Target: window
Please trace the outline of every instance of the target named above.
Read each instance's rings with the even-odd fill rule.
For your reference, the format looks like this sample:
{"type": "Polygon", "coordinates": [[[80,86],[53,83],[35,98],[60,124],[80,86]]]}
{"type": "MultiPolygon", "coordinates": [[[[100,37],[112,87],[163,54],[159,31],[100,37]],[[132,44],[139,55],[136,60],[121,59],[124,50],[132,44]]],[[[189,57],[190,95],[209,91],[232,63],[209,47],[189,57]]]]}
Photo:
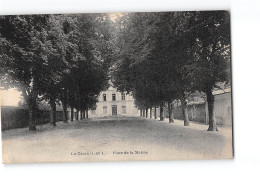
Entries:
{"type": "Polygon", "coordinates": [[[120,95],[122,96],[122,100],[125,100],[125,94],[123,93],[120,95]]]}
{"type": "Polygon", "coordinates": [[[95,110],[91,110],[91,115],[95,115],[95,110]]]}
{"type": "Polygon", "coordinates": [[[116,95],[114,94],[112,94],[112,101],[116,101],[116,95]]]}
{"type": "Polygon", "coordinates": [[[103,114],[107,114],[107,106],[103,106],[103,114]]]}
{"type": "Polygon", "coordinates": [[[126,106],[122,106],[122,114],[125,114],[126,112],[126,106]]]}
{"type": "Polygon", "coordinates": [[[103,94],[103,101],[106,101],[106,94],[103,94]]]}

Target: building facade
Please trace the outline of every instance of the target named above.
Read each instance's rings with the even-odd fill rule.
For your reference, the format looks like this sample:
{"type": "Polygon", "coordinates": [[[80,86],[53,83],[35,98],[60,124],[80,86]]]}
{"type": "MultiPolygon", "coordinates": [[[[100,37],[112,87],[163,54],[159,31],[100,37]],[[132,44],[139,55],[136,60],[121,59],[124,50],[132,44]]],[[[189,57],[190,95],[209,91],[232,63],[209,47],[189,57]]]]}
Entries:
{"type": "Polygon", "coordinates": [[[227,88],[229,89],[214,91],[213,94],[215,98],[214,105],[214,114],[213,114],[216,120],[216,123],[220,125],[224,125],[231,126],[232,124],[232,101],[231,88],[227,88]]]}
{"type": "Polygon", "coordinates": [[[107,90],[100,93],[98,98],[98,102],[95,110],[89,110],[89,116],[91,117],[95,116],[99,117],[106,116],[117,116],[121,115],[126,116],[137,116],[138,114],[138,109],[134,104],[134,98],[129,94],[118,92],[115,88],[111,86],[107,90]]]}

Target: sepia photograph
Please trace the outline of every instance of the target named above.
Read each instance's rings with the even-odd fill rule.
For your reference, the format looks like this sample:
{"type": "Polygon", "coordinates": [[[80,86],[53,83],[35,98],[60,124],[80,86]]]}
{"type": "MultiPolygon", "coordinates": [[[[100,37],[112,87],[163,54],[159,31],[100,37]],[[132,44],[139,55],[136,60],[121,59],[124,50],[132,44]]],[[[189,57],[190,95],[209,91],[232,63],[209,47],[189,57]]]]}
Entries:
{"type": "Polygon", "coordinates": [[[125,161],[202,160],[233,159],[234,155],[233,140],[232,72],[231,45],[231,12],[224,10],[204,11],[131,12],[101,13],[6,15],[0,15],[0,91],[2,143],[2,160],[3,164],[42,163],[125,161]]]}

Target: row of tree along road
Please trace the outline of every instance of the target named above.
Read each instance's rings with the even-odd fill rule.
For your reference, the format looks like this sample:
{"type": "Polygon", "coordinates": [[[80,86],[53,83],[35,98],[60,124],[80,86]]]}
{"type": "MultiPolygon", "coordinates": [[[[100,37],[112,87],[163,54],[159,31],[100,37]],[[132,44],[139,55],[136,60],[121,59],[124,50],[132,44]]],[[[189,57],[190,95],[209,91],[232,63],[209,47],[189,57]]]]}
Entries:
{"type": "MultiPolygon", "coordinates": [[[[35,113],[38,102],[44,101],[49,103],[51,110],[50,124],[55,126],[55,115],[57,103],[61,103],[64,111],[63,122],[68,122],[66,110],[70,106],[72,119],[76,108],[76,120],[80,110],[83,118],[88,110],[95,107],[99,93],[107,88],[109,79],[111,79],[115,87],[120,91],[126,91],[133,94],[137,106],[142,110],[154,107],[160,107],[161,111],[166,104],[171,115],[173,102],[180,101],[181,103],[185,126],[189,125],[189,120],[187,114],[187,100],[191,94],[203,92],[207,97],[209,116],[209,131],[217,130],[216,123],[213,117],[214,99],[211,91],[220,84],[230,83],[230,14],[225,11],[214,11],[212,12],[173,12],[151,13],[119,13],[117,19],[112,19],[110,14],[51,15],[32,15],[4,16],[0,17],[0,64],[1,86],[5,88],[15,87],[20,90],[29,109],[29,130],[36,130],[35,122],[37,119],[35,113]]],[[[169,122],[173,124],[173,117],[169,115],[169,122]]]]}
{"type": "Polygon", "coordinates": [[[187,111],[187,100],[191,94],[199,94],[204,93],[208,102],[209,122],[209,131],[217,131],[216,122],[213,115],[214,99],[212,92],[219,85],[230,84],[230,14],[226,11],[206,11],[204,12],[184,12],[146,13],[134,13],[124,16],[118,21],[117,36],[117,44],[120,49],[118,57],[120,57],[114,73],[114,84],[122,91],[127,91],[132,93],[136,101],[136,105],[147,114],[148,108],[156,107],[160,107],[160,117],[162,121],[164,105],[168,106],[169,118],[170,123],[174,122],[172,114],[173,106],[174,101],[181,102],[184,125],[188,127],[189,121],[187,111]]]}
{"type": "MultiPolygon", "coordinates": [[[[95,106],[99,92],[107,87],[108,77],[108,70],[110,66],[111,56],[112,51],[108,43],[110,39],[110,34],[108,24],[111,22],[109,16],[105,14],[97,14],[83,15],[34,15],[0,16],[0,44],[1,82],[1,86],[6,88],[15,87],[21,91],[24,99],[29,109],[29,130],[36,130],[36,110],[39,102],[43,101],[47,101],[51,108],[50,124],[56,126],[56,104],[61,102],[64,112],[67,112],[68,105],[72,110],[77,109],[76,117],[80,111],[85,112],[86,110],[95,106]]],[[[64,113],[63,121],[68,122],[67,113],[64,113]]],[[[84,116],[84,113],[80,113],[84,116]]]]}

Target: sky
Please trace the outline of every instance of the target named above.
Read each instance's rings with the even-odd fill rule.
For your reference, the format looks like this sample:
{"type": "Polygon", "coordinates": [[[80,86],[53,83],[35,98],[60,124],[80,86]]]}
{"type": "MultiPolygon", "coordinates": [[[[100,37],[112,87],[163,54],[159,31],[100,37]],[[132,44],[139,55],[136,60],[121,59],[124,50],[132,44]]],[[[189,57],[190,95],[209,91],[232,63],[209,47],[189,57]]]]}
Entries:
{"type": "Polygon", "coordinates": [[[0,90],[0,105],[3,106],[18,106],[18,102],[23,99],[22,98],[21,92],[18,91],[14,88],[10,88],[12,89],[4,90],[0,90]]]}

